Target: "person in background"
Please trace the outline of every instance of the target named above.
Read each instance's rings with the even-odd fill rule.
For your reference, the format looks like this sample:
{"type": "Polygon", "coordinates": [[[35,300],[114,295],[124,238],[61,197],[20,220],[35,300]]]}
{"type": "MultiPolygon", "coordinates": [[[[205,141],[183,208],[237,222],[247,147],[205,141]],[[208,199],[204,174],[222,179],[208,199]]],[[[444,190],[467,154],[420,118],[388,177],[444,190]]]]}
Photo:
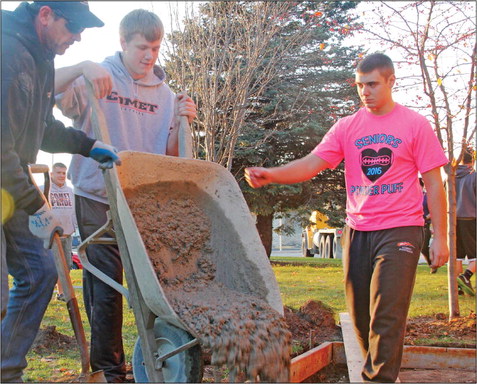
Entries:
{"type": "MultiPolygon", "coordinates": [[[[91,138],[81,131],[65,127],[61,122],[54,119],[52,112],[54,101],[54,57],[65,53],[69,46],[80,40],[82,31],[86,28],[103,26],[102,22],[89,9],[86,1],[69,1],[65,2],[23,2],[13,11],[2,10],[1,101],[1,174],[2,196],[2,229],[5,237],[2,241],[2,253],[5,257],[9,274],[13,277],[13,284],[9,292],[6,314],[1,323],[1,382],[22,382],[23,369],[27,366],[26,356],[37,334],[45,311],[50,301],[57,278],[55,264],[50,250],[54,232],[61,232],[61,225],[57,216],[44,201],[42,195],[29,176],[28,165],[35,162],[40,149],[49,153],[62,152],[78,154],[95,159],[103,167],[113,167],[113,163],[121,163],[113,147],[91,138]]],[[[8,278],[7,271],[2,270],[2,290],[8,278]]]]}
{"type": "Polygon", "coordinates": [[[396,382],[400,369],[407,316],[424,236],[423,227],[422,190],[417,179],[420,171],[427,191],[429,209],[434,230],[434,239],[430,247],[431,267],[437,268],[445,264],[449,257],[447,238],[447,204],[441,176],[441,167],[449,162],[430,124],[423,116],[395,102],[392,96],[392,90],[396,79],[392,60],[384,54],[376,53],[367,56],[358,64],[355,80],[357,90],[364,107],[354,114],[339,120],[310,154],[283,166],[270,168],[254,167],[245,169],[245,178],[251,187],[256,188],[272,183],[286,184],[297,183],[310,179],[325,168],[335,168],[344,158],[347,193],[347,228],[344,236],[343,261],[347,307],[365,360],[361,375],[364,382],[396,382]]]}
{"type": "MultiPolygon", "coordinates": [[[[120,23],[120,41],[122,50],[109,57],[100,65],[87,61],[68,67],[58,69],[56,75],[55,90],[57,94],[57,103],[64,115],[72,119],[76,127],[92,135],[90,105],[85,87],[85,78],[94,84],[94,91],[106,120],[112,144],[120,150],[131,150],[176,156],[178,152],[178,133],[177,116],[187,116],[190,122],[196,117],[196,107],[191,98],[184,94],[175,95],[167,85],[164,70],[156,64],[164,34],[164,27],[158,16],[149,11],[138,9],[127,14],[120,23]]],[[[108,382],[124,382],[126,375],[126,364],[122,340],[123,300],[121,294],[86,271],[83,271],[83,286],[85,306],[91,328],[90,358],[93,371],[103,370],[108,382]]],[[[109,204],[103,177],[92,162],[74,155],[68,172],[74,186],[78,224],[81,238],[86,239],[106,223],[109,204]]],[[[123,268],[118,247],[114,245],[90,245],[87,249],[87,255],[91,263],[120,284],[123,280],[123,268]]]]}
{"type": "MultiPolygon", "coordinates": [[[[68,267],[71,269],[72,263],[72,236],[76,227],[76,220],[74,200],[74,194],[72,188],[66,185],[66,177],[67,167],[62,163],[55,163],[50,174],[51,183],[49,193],[49,201],[53,211],[58,214],[63,230],[63,234],[60,239],[68,267]]],[[[65,300],[60,280],[57,281],[57,300],[65,300]]],[[[55,254],[59,253],[55,242],[52,249],[55,254]]]]}
{"type": "Polygon", "coordinates": [[[472,148],[467,148],[464,152],[462,164],[458,166],[456,174],[456,198],[457,206],[456,210],[457,220],[456,238],[457,242],[457,281],[459,289],[464,293],[470,295],[475,295],[475,291],[470,281],[476,269],[476,173],[474,169],[475,153],[472,148]],[[462,263],[467,255],[468,263],[466,270],[462,273],[463,268],[462,263]]]}
{"type": "MultiPolygon", "coordinates": [[[[425,259],[430,267],[432,263],[430,259],[429,247],[432,236],[431,224],[431,220],[427,202],[427,195],[422,178],[418,178],[423,191],[423,203],[422,201],[423,206],[424,228],[424,238],[423,245],[421,251],[425,259]]],[[[431,268],[430,271],[431,274],[435,274],[438,269],[436,268],[431,268]]]]}

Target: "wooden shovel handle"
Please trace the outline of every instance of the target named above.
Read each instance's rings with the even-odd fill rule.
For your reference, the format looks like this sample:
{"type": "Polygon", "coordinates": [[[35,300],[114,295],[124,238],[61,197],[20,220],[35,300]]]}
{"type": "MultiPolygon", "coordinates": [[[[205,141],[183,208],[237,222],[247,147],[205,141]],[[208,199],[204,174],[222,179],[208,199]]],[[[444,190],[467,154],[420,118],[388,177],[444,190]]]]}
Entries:
{"type": "MultiPolygon", "coordinates": [[[[69,270],[64,253],[61,240],[57,232],[53,236],[58,251],[55,255],[54,260],[60,282],[62,286],[68,311],[80,352],[81,360],[82,373],[85,374],[89,371],[90,359],[86,337],[82,322],[79,308],[72,283],[69,270]]],[[[30,164],[28,168],[30,173],[32,182],[35,186],[45,202],[51,207],[47,197],[50,181],[48,165],[36,164],[30,164]],[[45,182],[45,190],[43,193],[36,184],[33,177],[32,173],[44,173],[45,182]]]]}
{"type": "Polygon", "coordinates": [[[193,158],[192,149],[192,139],[191,132],[187,116],[180,116],[179,119],[178,145],[179,157],[188,158],[193,158]]]}

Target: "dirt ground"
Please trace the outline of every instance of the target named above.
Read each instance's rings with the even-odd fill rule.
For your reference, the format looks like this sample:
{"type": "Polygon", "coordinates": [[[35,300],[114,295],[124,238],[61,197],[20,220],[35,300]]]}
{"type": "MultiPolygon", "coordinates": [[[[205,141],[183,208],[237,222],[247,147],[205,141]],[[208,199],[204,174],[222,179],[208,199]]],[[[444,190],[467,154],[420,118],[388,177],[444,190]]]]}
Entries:
{"type": "MultiPolygon", "coordinates": [[[[405,345],[422,345],[424,339],[435,341],[427,345],[434,346],[464,348],[475,348],[476,334],[476,314],[473,312],[468,315],[449,321],[446,315],[439,313],[432,317],[419,317],[409,320],[405,340],[405,345]],[[442,342],[442,336],[452,337],[454,342],[442,342]]],[[[298,355],[327,341],[342,341],[341,329],[334,323],[333,312],[319,301],[308,301],[297,311],[285,308],[285,314],[287,323],[292,333],[293,347],[298,350],[292,356],[298,355]]],[[[400,374],[401,383],[476,383],[476,371],[448,370],[423,370],[403,369],[400,374]]],[[[339,365],[331,364],[306,380],[307,383],[349,383],[348,371],[346,365],[339,365]]]]}
{"type": "MultiPolygon", "coordinates": [[[[334,321],[333,312],[325,305],[318,301],[307,301],[297,312],[285,307],[285,318],[292,335],[293,357],[319,345],[324,342],[333,341],[342,341],[341,329],[334,321]]],[[[422,345],[422,339],[436,338],[442,336],[448,336],[459,341],[454,343],[447,343],[440,341],[436,346],[475,348],[476,330],[476,313],[470,314],[448,322],[446,315],[439,313],[432,317],[420,317],[409,320],[405,341],[405,345],[422,345]]],[[[402,370],[401,382],[426,383],[475,383],[475,373],[465,373],[461,371],[437,370],[402,370]]],[[[50,326],[40,330],[32,348],[38,353],[57,352],[67,349],[77,349],[75,338],[57,332],[55,326],[50,326]]],[[[348,373],[345,365],[338,365],[330,364],[305,382],[324,383],[349,383],[348,373]]],[[[204,382],[218,382],[216,375],[209,367],[205,367],[204,382]]],[[[59,382],[75,382],[74,377],[64,378],[59,382]]],[[[133,382],[132,373],[127,376],[133,382]]],[[[227,382],[224,377],[221,382],[227,382]]]]}
{"type": "Polygon", "coordinates": [[[419,317],[408,320],[405,342],[406,345],[422,345],[422,339],[426,339],[442,337],[437,346],[461,348],[476,348],[476,313],[472,312],[469,314],[449,321],[446,315],[442,313],[438,313],[432,317],[419,317]],[[451,337],[457,341],[452,343],[441,340],[444,336],[451,337]]]}

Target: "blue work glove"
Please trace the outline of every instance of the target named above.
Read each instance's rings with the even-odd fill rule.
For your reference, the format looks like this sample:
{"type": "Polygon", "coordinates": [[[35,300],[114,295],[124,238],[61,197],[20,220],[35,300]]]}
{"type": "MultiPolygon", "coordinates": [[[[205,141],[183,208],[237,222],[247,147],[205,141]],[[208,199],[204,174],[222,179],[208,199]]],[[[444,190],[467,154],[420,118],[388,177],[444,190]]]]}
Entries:
{"type": "Polygon", "coordinates": [[[100,141],[96,141],[90,151],[89,156],[98,162],[101,169],[112,169],[114,162],[117,166],[121,164],[121,160],[116,154],[117,150],[113,147],[100,141]]]}
{"type": "Polygon", "coordinates": [[[43,242],[45,249],[50,249],[52,245],[53,241],[53,237],[56,232],[61,236],[64,232],[59,219],[47,204],[46,202],[39,210],[32,215],[29,216],[29,229],[32,234],[43,240],[43,242]]]}

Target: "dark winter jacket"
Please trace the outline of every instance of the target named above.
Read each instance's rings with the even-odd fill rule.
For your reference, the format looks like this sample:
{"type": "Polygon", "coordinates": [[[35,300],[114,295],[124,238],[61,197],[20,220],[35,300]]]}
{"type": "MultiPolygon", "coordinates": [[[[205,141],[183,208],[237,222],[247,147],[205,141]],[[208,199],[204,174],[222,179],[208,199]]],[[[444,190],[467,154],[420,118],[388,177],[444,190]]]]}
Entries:
{"type": "Polygon", "coordinates": [[[464,219],[476,218],[476,172],[470,167],[463,165],[459,165],[456,172],[456,184],[457,218],[464,219]]]}
{"type": "Polygon", "coordinates": [[[52,112],[54,101],[54,53],[48,51],[40,42],[34,26],[34,17],[28,4],[24,2],[14,11],[2,11],[1,100],[1,178],[2,188],[12,195],[16,209],[23,209],[29,214],[34,214],[44,203],[27,175],[27,165],[35,162],[39,150],[54,153],[76,153],[87,156],[94,142],[81,131],[65,127],[61,122],[54,119],[52,112]]]}

